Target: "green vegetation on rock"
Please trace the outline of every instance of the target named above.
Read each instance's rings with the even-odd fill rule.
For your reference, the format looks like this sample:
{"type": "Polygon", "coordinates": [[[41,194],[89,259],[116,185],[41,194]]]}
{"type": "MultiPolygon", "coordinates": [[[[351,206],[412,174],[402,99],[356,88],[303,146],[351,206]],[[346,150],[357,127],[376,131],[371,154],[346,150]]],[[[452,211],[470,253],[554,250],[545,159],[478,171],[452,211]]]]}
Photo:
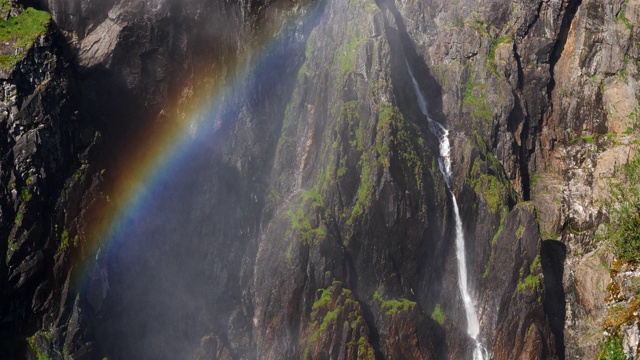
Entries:
{"type": "MultiPolygon", "coordinates": [[[[356,218],[362,215],[373,200],[376,182],[376,173],[380,166],[387,168],[391,166],[392,158],[397,158],[408,167],[407,172],[413,175],[417,189],[423,190],[422,177],[424,168],[420,154],[420,150],[424,145],[424,141],[415,134],[420,131],[407,121],[397,107],[383,106],[378,111],[378,121],[376,125],[376,135],[373,146],[365,146],[361,128],[356,129],[355,142],[350,145],[363,152],[359,161],[360,173],[360,181],[357,193],[357,198],[350,217],[348,223],[353,224],[356,218]]],[[[423,206],[421,213],[427,211],[423,206]]]]}
{"type": "Polygon", "coordinates": [[[349,39],[345,47],[338,57],[339,69],[340,77],[344,77],[355,70],[355,56],[360,45],[364,44],[366,41],[366,39],[358,38],[354,31],[352,30],[348,32],[349,39]]]}
{"type": "Polygon", "coordinates": [[[375,353],[367,338],[363,336],[361,336],[358,340],[357,344],[358,346],[358,359],[369,360],[374,360],[375,358],[375,353]]]}
{"type": "Polygon", "coordinates": [[[69,233],[67,229],[64,229],[61,235],[60,244],[59,250],[60,249],[65,249],[69,247],[69,233]]]}
{"type": "Polygon", "coordinates": [[[28,188],[23,188],[21,191],[21,198],[24,203],[31,201],[32,197],[32,195],[29,190],[28,188]]]}
{"type": "Polygon", "coordinates": [[[291,220],[290,230],[297,231],[302,241],[306,244],[316,244],[318,241],[326,236],[326,232],[322,224],[312,225],[310,215],[312,213],[316,213],[322,205],[323,201],[319,191],[315,188],[307,191],[302,194],[299,204],[295,210],[290,209],[286,212],[286,216],[291,220]]]}
{"type": "Polygon", "coordinates": [[[492,71],[496,74],[499,72],[497,72],[496,53],[497,47],[502,44],[511,43],[512,39],[510,35],[505,35],[503,36],[498,38],[493,41],[491,50],[490,51],[488,58],[489,65],[492,71]]]}
{"type": "Polygon", "coordinates": [[[346,289],[342,289],[342,283],[338,281],[334,281],[331,286],[325,289],[317,289],[321,296],[313,303],[312,308],[311,318],[313,322],[312,326],[316,329],[308,340],[308,344],[312,344],[319,340],[321,335],[325,333],[329,325],[336,322],[338,315],[343,309],[344,307],[336,304],[337,300],[340,295],[348,296],[350,294],[350,290],[346,289]]]}
{"type": "Polygon", "coordinates": [[[360,305],[349,289],[344,288],[342,282],[335,279],[329,287],[317,290],[317,299],[312,306],[312,310],[310,316],[311,324],[306,336],[306,346],[302,358],[307,359],[312,357],[313,349],[328,344],[325,342],[334,337],[346,339],[342,336],[352,336],[348,342],[344,343],[346,347],[357,351],[357,358],[371,360],[375,359],[373,348],[370,344],[368,337],[363,331],[367,326],[362,314],[360,305]]]}
{"type": "Polygon", "coordinates": [[[607,207],[610,214],[611,220],[607,227],[604,237],[613,245],[614,251],[617,257],[625,261],[640,261],[640,156],[636,156],[633,160],[623,167],[623,177],[622,181],[612,184],[610,190],[610,198],[607,203],[607,207]]]}
{"type": "MultiPolygon", "coordinates": [[[[24,58],[29,47],[34,43],[38,36],[43,35],[46,31],[51,18],[49,13],[32,8],[28,8],[17,16],[8,18],[7,20],[0,20],[0,43],[11,44],[11,51],[3,50],[0,56],[0,69],[8,70],[12,68],[16,62],[24,58]]],[[[1,3],[3,13],[9,5],[8,0],[1,3]]]]}
{"type": "Polygon", "coordinates": [[[498,240],[504,230],[507,214],[508,216],[508,207],[504,206],[501,211],[500,216],[500,223],[498,229],[492,239],[491,244],[491,252],[489,260],[485,266],[483,274],[483,278],[487,278],[489,276],[491,268],[493,264],[495,256],[495,252],[498,240]]]}
{"type": "Polygon", "coordinates": [[[470,108],[470,112],[472,117],[477,120],[492,121],[493,115],[488,100],[487,94],[484,90],[482,84],[478,84],[473,81],[473,73],[470,78],[463,96],[463,105],[468,105],[470,108]]]}
{"type": "Polygon", "coordinates": [[[596,360],[628,360],[624,352],[621,336],[610,336],[605,342],[601,344],[601,348],[599,352],[596,357],[596,360]]]}
{"type": "Polygon", "coordinates": [[[401,311],[406,312],[412,310],[416,306],[416,302],[408,300],[403,298],[397,299],[384,300],[378,291],[376,291],[373,296],[373,300],[379,302],[381,310],[385,312],[386,315],[392,315],[397,313],[401,311]]]}
{"type": "Polygon", "coordinates": [[[595,139],[593,135],[583,135],[578,138],[572,139],[569,144],[573,144],[579,141],[582,141],[586,143],[587,144],[593,144],[595,141],[595,139]]]}
{"type": "Polygon", "coordinates": [[[431,316],[432,319],[437,322],[441,325],[443,325],[446,320],[446,316],[443,311],[440,304],[436,304],[436,305],[433,312],[431,316]]]}
{"type": "Polygon", "coordinates": [[[618,14],[615,19],[617,23],[623,23],[628,30],[632,30],[632,26],[629,20],[626,16],[626,8],[628,4],[628,0],[625,0],[618,14]]]}
{"type": "Polygon", "coordinates": [[[475,157],[470,176],[469,183],[477,194],[482,196],[486,202],[490,211],[496,213],[505,202],[508,196],[513,192],[508,181],[503,175],[502,167],[499,161],[491,152],[487,152],[485,157],[475,157]]]}
{"type": "Polygon", "coordinates": [[[50,337],[45,333],[41,331],[40,331],[33,336],[32,336],[26,339],[30,349],[36,357],[37,360],[51,360],[51,357],[46,353],[39,348],[36,344],[36,337],[39,336],[43,336],[49,340],[51,340],[47,338],[50,337]]]}
{"type": "MultiPolygon", "coordinates": [[[[519,281],[517,285],[517,290],[520,292],[527,290],[531,292],[535,292],[539,288],[541,280],[541,262],[539,254],[533,261],[529,268],[529,273],[524,279],[519,281]]],[[[521,279],[524,274],[524,269],[520,268],[520,273],[521,279]]]]}

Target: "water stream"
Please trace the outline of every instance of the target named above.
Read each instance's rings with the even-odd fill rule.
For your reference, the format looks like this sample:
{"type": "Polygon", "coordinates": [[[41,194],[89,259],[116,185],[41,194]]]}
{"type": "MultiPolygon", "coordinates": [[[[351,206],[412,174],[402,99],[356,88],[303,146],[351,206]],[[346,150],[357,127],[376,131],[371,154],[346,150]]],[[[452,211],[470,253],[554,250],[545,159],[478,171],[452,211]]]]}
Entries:
{"type": "Polygon", "coordinates": [[[480,328],[478,317],[475,307],[468,288],[468,277],[466,261],[464,234],[463,226],[456,197],[452,190],[451,175],[451,147],[449,137],[449,131],[442,125],[431,118],[428,111],[428,105],[425,97],[419,85],[409,64],[405,59],[408,72],[411,78],[415,94],[421,111],[427,119],[429,128],[432,134],[436,136],[439,140],[439,168],[445,180],[447,187],[452,198],[453,207],[455,218],[455,232],[456,254],[458,262],[458,283],[463,302],[467,320],[467,333],[474,340],[476,344],[473,355],[473,360],[488,360],[489,358],[487,351],[478,339],[480,328]]]}

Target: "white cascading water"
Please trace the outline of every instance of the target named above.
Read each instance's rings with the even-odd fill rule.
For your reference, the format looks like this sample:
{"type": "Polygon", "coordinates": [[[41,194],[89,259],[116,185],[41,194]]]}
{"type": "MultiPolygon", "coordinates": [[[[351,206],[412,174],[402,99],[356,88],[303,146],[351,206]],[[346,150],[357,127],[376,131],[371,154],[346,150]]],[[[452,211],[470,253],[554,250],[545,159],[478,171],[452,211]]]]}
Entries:
{"type": "Polygon", "coordinates": [[[452,198],[453,208],[455,217],[456,243],[456,252],[458,263],[458,279],[459,287],[463,301],[467,320],[467,333],[474,340],[476,344],[473,355],[473,360],[486,360],[489,358],[487,350],[481,344],[478,339],[480,328],[477,313],[472,299],[469,292],[468,285],[466,260],[464,234],[463,227],[456,198],[451,188],[451,161],[450,154],[451,148],[448,136],[450,132],[445,127],[431,118],[428,111],[427,101],[417,81],[409,64],[405,58],[405,63],[412,81],[413,86],[420,109],[427,119],[430,131],[439,139],[439,147],[440,155],[438,160],[440,170],[445,180],[447,187],[452,198]]]}

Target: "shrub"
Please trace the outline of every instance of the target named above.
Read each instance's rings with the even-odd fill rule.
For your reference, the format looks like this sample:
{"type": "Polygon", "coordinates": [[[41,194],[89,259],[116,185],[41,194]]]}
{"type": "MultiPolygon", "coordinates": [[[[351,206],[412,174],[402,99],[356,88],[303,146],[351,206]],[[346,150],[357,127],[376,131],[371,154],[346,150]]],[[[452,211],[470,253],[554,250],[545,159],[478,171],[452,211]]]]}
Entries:
{"type": "Polygon", "coordinates": [[[623,168],[624,181],[618,182],[611,185],[610,194],[610,198],[607,204],[611,219],[605,235],[611,243],[618,258],[625,261],[640,261],[640,156],[637,156],[623,168]]]}
{"type": "Polygon", "coordinates": [[[601,348],[595,360],[627,360],[626,356],[623,349],[622,340],[620,336],[612,336],[607,339],[605,343],[601,344],[601,348]]]}

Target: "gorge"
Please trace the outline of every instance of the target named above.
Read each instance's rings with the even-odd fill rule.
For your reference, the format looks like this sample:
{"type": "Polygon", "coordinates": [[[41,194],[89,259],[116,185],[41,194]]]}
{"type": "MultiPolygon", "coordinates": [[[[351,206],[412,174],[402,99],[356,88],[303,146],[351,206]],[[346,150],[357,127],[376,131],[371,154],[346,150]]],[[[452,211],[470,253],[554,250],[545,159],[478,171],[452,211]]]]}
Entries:
{"type": "Polygon", "coordinates": [[[438,123],[433,120],[429,115],[427,102],[409,64],[405,58],[405,63],[407,67],[420,109],[427,120],[431,133],[439,139],[439,167],[451,196],[454,216],[455,232],[455,239],[458,276],[458,284],[462,298],[466,315],[467,325],[467,333],[476,343],[476,348],[473,353],[473,360],[483,360],[489,358],[485,350],[478,340],[478,336],[480,332],[478,318],[473,300],[469,292],[468,285],[468,278],[464,232],[456,197],[451,188],[451,149],[448,130],[438,123]]]}
{"type": "Polygon", "coordinates": [[[0,264],[0,359],[640,359],[640,268],[638,212],[640,200],[639,161],[640,0],[29,0],[0,0],[0,249],[4,255],[0,264]]]}

